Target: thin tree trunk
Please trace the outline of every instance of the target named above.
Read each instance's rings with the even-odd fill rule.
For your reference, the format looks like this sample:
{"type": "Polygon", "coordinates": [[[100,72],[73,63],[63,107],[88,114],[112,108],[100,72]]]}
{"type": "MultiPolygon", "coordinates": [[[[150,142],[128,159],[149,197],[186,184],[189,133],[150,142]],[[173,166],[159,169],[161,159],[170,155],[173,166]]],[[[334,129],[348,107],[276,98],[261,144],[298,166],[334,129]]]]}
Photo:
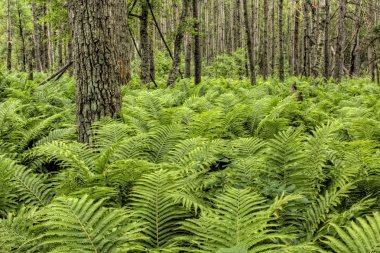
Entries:
{"type": "Polygon", "coordinates": [[[10,71],[12,70],[12,48],[13,44],[12,39],[12,30],[11,25],[12,27],[11,18],[11,5],[10,0],[7,0],[6,3],[7,22],[7,70],[10,71]]]}
{"type": "Polygon", "coordinates": [[[243,11],[245,27],[246,35],[246,41],[248,53],[249,66],[249,70],[250,78],[251,85],[255,85],[256,83],[255,67],[254,63],[253,52],[252,38],[251,29],[249,22],[248,8],[247,4],[247,0],[243,0],[243,11]]]}
{"type": "Polygon", "coordinates": [[[324,76],[326,80],[330,78],[330,38],[329,34],[330,18],[330,4],[329,0],[323,0],[325,1],[324,12],[325,10],[324,25],[324,76]]]}
{"type": "Polygon", "coordinates": [[[282,83],[285,79],[284,68],[284,51],[283,41],[284,37],[283,30],[283,0],[279,0],[279,15],[278,19],[279,43],[279,66],[278,64],[279,72],[279,79],[282,83]]]}
{"type": "Polygon", "coordinates": [[[263,76],[265,81],[268,77],[268,52],[269,54],[268,47],[268,14],[269,10],[268,5],[268,0],[264,0],[264,22],[263,41],[263,69],[263,76]]]}
{"type": "Polygon", "coordinates": [[[271,73],[273,77],[275,73],[275,60],[276,56],[275,54],[276,44],[275,27],[275,9],[276,3],[275,5],[275,0],[273,0],[272,3],[271,20],[271,27],[272,31],[271,40],[271,73]]]}
{"type": "Polygon", "coordinates": [[[342,77],[344,64],[344,53],[346,26],[345,27],[346,6],[346,1],[348,0],[339,0],[339,11],[337,35],[336,47],[335,58],[335,63],[334,78],[339,82],[340,82],[342,77]]]}
{"type": "Polygon", "coordinates": [[[40,30],[38,22],[38,12],[37,8],[36,3],[34,0],[32,3],[33,20],[33,24],[34,32],[33,30],[34,38],[34,48],[35,56],[36,70],[40,72],[41,71],[42,71],[41,49],[40,44],[40,30]]]}
{"type": "Polygon", "coordinates": [[[175,82],[180,70],[181,56],[181,49],[183,42],[184,35],[185,29],[185,24],[190,2],[189,0],[183,0],[182,3],[182,11],[180,19],[174,44],[174,53],[172,67],[171,71],[169,75],[168,84],[168,86],[172,86],[175,82]]]}
{"type": "Polygon", "coordinates": [[[199,0],[193,0],[193,8],[194,28],[194,67],[195,75],[194,73],[195,79],[195,84],[199,84],[201,81],[202,66],[201,61],[201,50],[200,31],[199,10],[199,0]]]}
{"type": "Polygon", "coordinates": [[[293,48],[293,75],[298,76],[299,74],[299,65],[300,67],[299,60],[299,33],[300,13],[300,2],[299,0],[295,0],[295,12],[294,29],[293,48]]]}
{"type": "Polygon", "coordinates": [[[17,7],[19,26],[19,34],[21,42],[21,50],[22,62],[21,71],[24,72],[26,71],[26,47],[24,30],[22,16],[20,3],[18,2],[17,7]]]}
{"type": "Polygon", "coordinates": [[[148,25],[149,19],[148,21],[149,15],[149,6],[147,0],[143,0],[142,3],[141,7],[140,28],[140,42],[141,64],[141,82],[143,86],[151,81],[152,81],[150,77],[150,67],[151,63],[150,56],[151,51],[150,49],[148,25]]]}

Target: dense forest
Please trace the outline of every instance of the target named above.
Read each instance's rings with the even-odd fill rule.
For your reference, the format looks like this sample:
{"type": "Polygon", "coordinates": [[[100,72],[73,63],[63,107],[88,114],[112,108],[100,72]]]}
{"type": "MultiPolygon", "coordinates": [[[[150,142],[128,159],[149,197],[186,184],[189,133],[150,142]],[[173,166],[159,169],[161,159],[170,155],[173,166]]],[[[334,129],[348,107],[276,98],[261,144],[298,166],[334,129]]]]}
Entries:
{"type": "Polygon", "coordinates": [[[137,252],[294,253],[380,253],[380,0],[51,0],[0,0],[0,162],[0,253],[87,253],[137,252]]]}

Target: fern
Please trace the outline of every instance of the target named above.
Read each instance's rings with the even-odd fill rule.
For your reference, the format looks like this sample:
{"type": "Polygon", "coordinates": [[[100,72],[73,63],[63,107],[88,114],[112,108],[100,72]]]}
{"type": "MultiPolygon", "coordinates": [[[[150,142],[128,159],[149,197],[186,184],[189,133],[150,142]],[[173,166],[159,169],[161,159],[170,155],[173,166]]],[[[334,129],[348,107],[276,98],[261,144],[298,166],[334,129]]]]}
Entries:
{"type": "MultiPolygon", "coordinates": [[[[34,247],[36,250],[48,247],[49,252],[63,252],[62,249],[78,252],[115,252],[123,247],[134,245],[134,241],[143,237],[139,236],[141,228],[139,224],[128,222],[130,215],[125,211],[106,208],[102,206],[102,201],[95,202],[86,195],[79,199],[62,197],[57,198],[49,205],[44,209],[41,215],[41,224],[36,228],[37,232],[41,231],[41,235],[35,239],[39,244],[34,247]]],[[[139,247],[131,247],[130,250],[135,250],[139,247]]]]}
{"type": "Polygon", "coordinates": [[[342,228],[334,224],[331,224],[335,229],[339,237],[326,236],[324,243],[334,250],[334,252],[341,253],[362,252],[360,253],[380,252],[380,214],[376,212],[372,215],[364,218],[359,218],[349,224],[349,226],[342,228]]]}
{"type": "Polygon", "coordinates": [[[164,249],[172,246],[174,237],[180,233],[178,221],[186,217],[186,213],[181,207],[174,203],[170,195],[178,186],[175,182],[172,173],[161,170],[160,169],[159,171],[146,175],[137,182],[132,193],[132,205],[135,211],[133,217],[137,220],[142,220],[145,224],[145,230],[142,232],[149,238],[142,243],[149,248],[164,249]]]}

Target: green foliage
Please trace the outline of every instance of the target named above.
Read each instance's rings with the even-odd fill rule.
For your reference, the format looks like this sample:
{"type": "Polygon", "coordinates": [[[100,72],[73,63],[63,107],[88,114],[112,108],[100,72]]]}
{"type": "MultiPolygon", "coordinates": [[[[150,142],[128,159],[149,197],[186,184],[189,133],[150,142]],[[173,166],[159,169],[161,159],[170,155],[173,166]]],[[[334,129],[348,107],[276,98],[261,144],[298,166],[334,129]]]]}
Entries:
{"type": "Polygon", "coordinates": [[[121,117],[117,120],[106,118],[94,124],[94,143],[90,146],[76,142],[74,88],[72,80],[65,77],[57,83],[39,86],[22,76],[10,75],[0,81],[0,252],[235,252],[311,252],[378,252],[378,235],[377,231],[380,206],[380,180],[378,142],[380,136],[379,87],[364,80],[348,81],[337,85],[291,78],[283,84],[272,81],[260,82],[253,88],[247,82],[229,79],[205,79],[201,85],[194,86],[187,80],[181,80],[175,88],[150,90],[125,87],[121,117]],[[288,86],[296,81],[303,94],[303,102],[290,94],[288,86]]]}

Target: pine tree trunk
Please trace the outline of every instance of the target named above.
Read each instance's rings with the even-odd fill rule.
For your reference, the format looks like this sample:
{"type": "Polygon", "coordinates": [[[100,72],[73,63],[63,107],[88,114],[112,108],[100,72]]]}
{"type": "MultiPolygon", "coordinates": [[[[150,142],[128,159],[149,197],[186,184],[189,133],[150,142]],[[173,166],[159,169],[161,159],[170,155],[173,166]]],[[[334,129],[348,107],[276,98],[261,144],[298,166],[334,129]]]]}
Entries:
{"type": "Polygon", "coordinates": [[[272,41],[271,46],[271,71],[273,77],[275,73],[275,60],[276,56],[275,54],[276,44],[275,27],[275,0],[273,0],[272,3],[271,20],[271,27],[272,31],[271,40],[272,41]]]}
{"type": "Polygon", "coordinates": [[[143,0],[142,3],[141,7],[140,24],[140,42],[141,64],[141,84],[144,85],[152,81],[150,75],[150,71],[151,62],[150,55],[151,51],[149,43],[149,23],[148,25],[149,19],[149,7],[148,0],[143,0]]]}
{"type": "Polygon", "coordinates": [[[346,1],[348,0],[339,0],[339,12],[337,32],[337,37],[335,55],[335,64],[334,75],[333,77],[339,82],[340,82],[342,77],[344,64],[344,50],[346,35],[345,37],[346,29],[345,23],[346,9],[346,1]]]}
{"type": "Polygon", "coordinates": [[[245,27],[246,35],[246,41],[248,53],[249,69],[250,79],[251,85],[255,85],[256,83],[255,67],[254,63],[253,50],[252,39],[251,28],[249,22],[248,8],[247,4],[247,0],[243,0],[243,11],[245,27]]]}
{"type": "Polygon", "coordinates": [[[6,3],[7,22],[7,70],[10,71],[11,71],[12,67],[12,48],[13,44],[12,39],[12,32],[11,25],[12,27],[11,20],[11,5],[10,0],[7,0],[6,3]]]}
{"type": "Polygon", "coordinates": [[[17,6],[18,18],[19,34],[21,42],[21,55],[22,59],[21,63],[22,63],[21,67],[21,71],[24,72],[26,71],[26,47],[24,29],[20,3],[18,3],[17,6]]]}
{"type": "Polygon", "coordinates": [[[294,29],[293,48],[293,75],[298,76],[299,74],[299,65],[300,67],[299,60],[299,37],[300,9],[300,2],[301,1],[297,0],[295,2],[295,10],[294,29]]]}
{"type": "Polygon", "coordinates": [[[234,51],[241,47],[242,46],[241,41],[241,25],[240,6],[240,0],[236,0],[235,4],[234,13],[234,23],[233,27],[234,41],[234,51]]]}
{"type": "Polygon", "coordinates": [[[189,0],[182,0],[182,11],[177,32],[175,39],[174,46],[174,51],[172,67],[171,71],[169,75],[168,83],[168,86],[172,86],[174,84],[179,73],[181,60],[181,49],[183,42],[184,35],[185,29],[185,24],[188,11],[190,2],[189,0]]]}
{"type": "Polygon", "coordinates": [[[40,72],[41,70],[42,72],[42,61],[41,56],[40,37],[40,28],[38,22],[39,17],[38,16],[38,12],[37,8],[36,3],[34,0],[32,3],[33,20],[33,24],[34,46],[35,60],[36,66],[36,70],[40,72]]]}
{"type": "Polygon", "coordinates": [[[199,0],[193,0],[193,8],[194,28],[194,67],[195,75],[194,73],[195,79],[195,84],[199,84],[201,81],[201,71],[202,66],[201,61],[201,50],[200,31],[199,10],[199,0]]]}
{"type": "Polygon", "coordinates": [[[122,68],[125,64],[122,52],[125,44],[120,33],[122,27],[127,25],[127,17],[124,12],[126,8],[124,0],[110,0],[106,1],[98,0],[87,0],[86,2],[80,1],[73,1],[71,4],[71,26],[73,30],[73,41],[72,39],[76,85],[76,101],[77,107],[78,141],[92,144],[92,132],[91,127],[94,122],[102,117],[108,116],[112,118],[116,118],[121,109],[121,86],[124,75],[122,68]]]}
{"type": "Polygon", "coordinates": [[[324,21],[324,76],[326,80],[330,78],[330,38],[329,34],[330,18],[330,4],[329,0],[324,0],[325,2],[324,10],[325,14],[324,21]]]}
{"type": "Polygon", "coordinates": [[[262,72],[265,81],[268,77],[268,52],[269,54],[268,47],[268,14],[269,10],[268,5],[268,0],[264,0],[264,22],[263,41],[263,69],[263,74],[262,72]]]}
{"type": "Polygon", "coordinates": [[[284,38],[283,29],[283,0],[279,0],[279,11],[278,22],[279,40],[279,66],[278,64],[279,70],[279,79],[282,83],[285,79],[284,68],[284,47],[283,42],[284,38]]]}

